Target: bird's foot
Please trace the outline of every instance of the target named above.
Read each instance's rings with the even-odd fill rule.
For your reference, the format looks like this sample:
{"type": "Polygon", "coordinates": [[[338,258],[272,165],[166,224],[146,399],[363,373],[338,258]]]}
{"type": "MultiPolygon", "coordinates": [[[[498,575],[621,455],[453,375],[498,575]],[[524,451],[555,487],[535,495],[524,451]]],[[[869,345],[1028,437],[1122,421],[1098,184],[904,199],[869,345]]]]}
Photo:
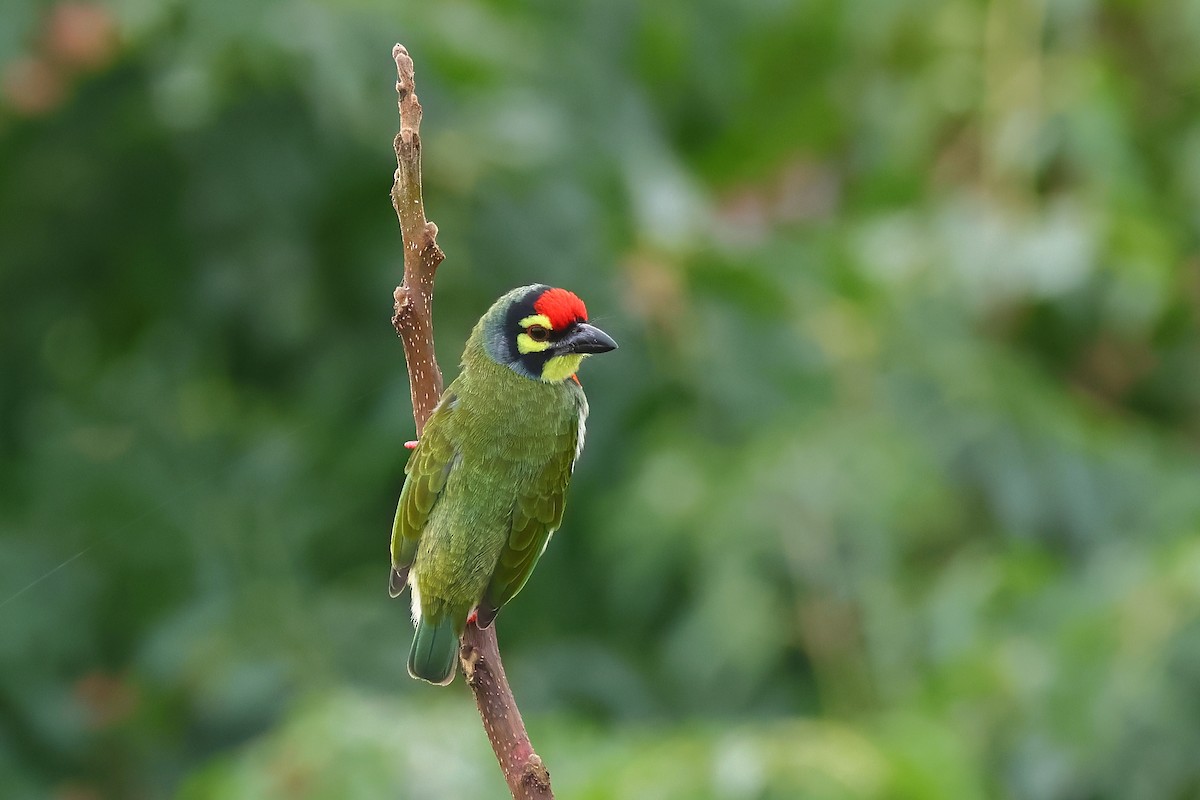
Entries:
{"type": "Polygon", "coordinates": [[[473,624],[477,622],[478,616],[478,608],[474,608],[470,613],[466,621],[468,625],[469,624],[473,624]]]}
{"type": "Polygon", "coordinates": [[[412,450],[416,448],[419,440],[413,440],[404,442],[404,447],[407,449],[412,450]]]}

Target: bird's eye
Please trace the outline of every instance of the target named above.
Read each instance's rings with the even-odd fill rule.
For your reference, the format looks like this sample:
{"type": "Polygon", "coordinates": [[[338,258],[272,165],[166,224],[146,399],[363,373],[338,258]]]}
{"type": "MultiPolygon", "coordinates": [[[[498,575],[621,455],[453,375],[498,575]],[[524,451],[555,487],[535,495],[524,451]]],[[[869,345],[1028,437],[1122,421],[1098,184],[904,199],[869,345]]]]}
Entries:
{"type": "Polygon", "coordinates": [[[526,332],[531,339],[536,342],[544,342],[548,340],[550,333],[548,329],[540,325],[535,324],[529,326],[526,332]]]}

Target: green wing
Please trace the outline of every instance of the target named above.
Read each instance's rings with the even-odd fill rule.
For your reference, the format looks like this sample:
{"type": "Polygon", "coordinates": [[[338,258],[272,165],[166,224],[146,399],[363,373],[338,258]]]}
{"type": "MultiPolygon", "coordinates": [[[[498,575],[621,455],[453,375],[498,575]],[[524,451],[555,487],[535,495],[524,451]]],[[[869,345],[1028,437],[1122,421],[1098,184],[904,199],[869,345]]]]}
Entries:
{"type": "Polygon", "coordinates": [[[490,625],[501,607],[515,596],[525,584],[551,536],[561,523],[565,507],[565,495],[575,462],[578,431],[573,425],[570,430],[561,433],[555,456],[548,462],[528,492],[518,496],[514,505],[509,536],[478,610],[478,626],[483,627],[490,625]]]}
{"type": "Polygon", "coordinates": [[[394,598],[402,592],[407,582],[409,570],[416,556],[419,540],[433,508],[440,496],[455,461],[456,451],[449,436],[454,409],[454,396],[447,393],[431,415],[405,469],[406,480],[400,496],[394,521],[391,542],[392,570],[390,584],[390,592],[394,598]]]}

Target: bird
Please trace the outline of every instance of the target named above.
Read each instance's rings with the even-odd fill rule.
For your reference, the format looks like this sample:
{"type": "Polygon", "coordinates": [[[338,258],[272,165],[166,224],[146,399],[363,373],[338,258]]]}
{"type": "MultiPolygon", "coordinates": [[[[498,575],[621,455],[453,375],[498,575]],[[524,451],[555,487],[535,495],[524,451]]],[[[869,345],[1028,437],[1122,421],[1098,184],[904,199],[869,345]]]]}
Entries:
{"type": "Polygon", "coordinates": [[[585,357],[618,349],[615,340],[588,321],[587,308],[577,295],[565,289],[535,284],[513,289],[498,299],[473,327],[462,356],[460,373],[444,392],[410,454],[392,528],[389,593],[395,598],[410,587],[412,620],[416,629],[407,664],[410,676],[438,685],[451,684],[457,671],[459,643],[467,624],[490,627],[500,609],[522,589],[552,536],[562,522],[568,485],[584,444],[589,405],[576,373],[585,357]]]}

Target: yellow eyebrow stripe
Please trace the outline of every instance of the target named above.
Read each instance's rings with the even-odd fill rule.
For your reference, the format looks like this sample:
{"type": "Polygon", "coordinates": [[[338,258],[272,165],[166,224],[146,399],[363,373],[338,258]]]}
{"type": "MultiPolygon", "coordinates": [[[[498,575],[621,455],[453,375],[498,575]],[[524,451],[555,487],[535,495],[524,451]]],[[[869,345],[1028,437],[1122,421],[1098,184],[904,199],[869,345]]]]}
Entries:
{"type": "Polygon", "coordinates": [[[538,314],[525,317],[518,322],[521,327],[527,328],[535,324],[540,325],[548,329],[554,329],[548,317],[544,315],[538,314]]]}

